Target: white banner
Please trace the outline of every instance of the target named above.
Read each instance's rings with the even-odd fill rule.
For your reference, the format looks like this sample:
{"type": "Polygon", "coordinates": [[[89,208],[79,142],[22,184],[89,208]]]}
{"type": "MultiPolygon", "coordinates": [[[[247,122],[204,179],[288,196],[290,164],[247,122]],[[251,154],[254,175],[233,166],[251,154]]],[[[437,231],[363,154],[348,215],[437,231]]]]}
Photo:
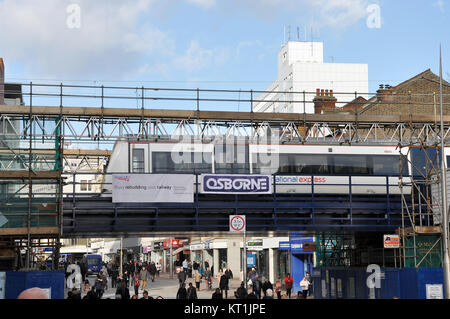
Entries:
{"type": "Polygon", "coordinates": [[[113,180],[112,203],[127,202],[143,203],[148,202],[185,202],[192,203],[194,200],[194,175],[176,174],[113,174],[113,180]]]}

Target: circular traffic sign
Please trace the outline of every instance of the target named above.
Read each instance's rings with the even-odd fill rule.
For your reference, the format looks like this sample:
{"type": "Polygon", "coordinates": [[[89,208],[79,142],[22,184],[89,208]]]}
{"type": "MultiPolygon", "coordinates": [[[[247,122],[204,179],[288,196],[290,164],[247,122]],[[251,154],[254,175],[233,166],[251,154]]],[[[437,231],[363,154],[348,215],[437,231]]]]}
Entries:
{"type": "Polygon", "coordinates": [[[245,230],[245,219],[243,216],[237,215],[236,216],[232,216],[230,219],[230,230],[233,231],[241,231],[245,230]]]}

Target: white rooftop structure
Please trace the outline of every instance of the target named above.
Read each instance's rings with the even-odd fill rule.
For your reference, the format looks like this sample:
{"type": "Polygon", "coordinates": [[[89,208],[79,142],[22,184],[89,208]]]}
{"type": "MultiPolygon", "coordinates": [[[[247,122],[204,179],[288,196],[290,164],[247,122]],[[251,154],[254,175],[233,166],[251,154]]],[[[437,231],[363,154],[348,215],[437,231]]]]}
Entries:
{"type": "Polygon", "coordinates": [[[337,99],[337,107],[341,106],[353,100],[357,96],[368,97],[368,64],[340,63],[324,63],[323,56],[323,42],[288,41],[281,49],[278,55],[278,78],[268,86],[266,90],[271,92],[262,94],[256,98],[263,101],[255,103],[253,111],[258,112],[265,112],[310,113],[314,113],[314,106],[312,102],[315,95],[316,89],[324,89],[333,90],[334,95],[337,99]],[[306,103],[292,101],[304,101],[303,92],[304,92],[306,103]],[[277,92],[289,92],[287,93],[275,93],[277,92]],[[300,92],[295,94],[290,92],[300,92]]]}

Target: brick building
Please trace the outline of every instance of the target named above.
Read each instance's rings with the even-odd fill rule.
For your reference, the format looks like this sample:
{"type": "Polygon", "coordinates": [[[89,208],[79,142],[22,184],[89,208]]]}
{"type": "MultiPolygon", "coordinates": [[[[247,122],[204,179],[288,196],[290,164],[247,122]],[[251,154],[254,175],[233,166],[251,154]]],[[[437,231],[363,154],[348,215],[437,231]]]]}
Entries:
{"type": "MultiPolygon", "coordinates": [[[[419,115],[423,114],[429,116],[435,114],[439,116],[440,111],[439,106],[439,77],[429,69],[393,87],[389,85],[380,85],[376,95],[367,100],[362,97],[358,97],[341,107],[335,107],[337,101],[333,96],[333,92],[328,92],[318,89],[314,100],[316,113],[329,113],[354,114],[356,109],[359,114],[382,115],[404,115],[408,114],[419,115]]],[[[443,103],[444,115],[450,115],[450,84],[443,80],[443,103]]]]}

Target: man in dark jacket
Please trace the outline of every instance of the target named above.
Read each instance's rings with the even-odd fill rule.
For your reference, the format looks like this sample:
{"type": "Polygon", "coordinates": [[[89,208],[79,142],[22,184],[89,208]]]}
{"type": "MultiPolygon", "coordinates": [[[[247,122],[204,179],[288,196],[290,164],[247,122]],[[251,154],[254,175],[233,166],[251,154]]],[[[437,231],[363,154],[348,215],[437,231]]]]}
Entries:
{"type": "Polygon", "coordinates": [[[265,297],[266,295],[267,289],[271,289],[273,292],[273,286],[269,280],[270,279],[265,279],[264,283],[262,284],[262,288],[264,295],[265,297]]]}
{"type": "Polygon", "coordinates": [[[260,281],[258,276],[255,276],[255,278],[252,283],[253,291],[255,294],[257,298],[257,299],[261,299],[261,295],[262,285],[261,281],[260,281]]]}
{"type": "Polygon", "coordinates": [[[187,291],[185,287],[185,283],[183,282],[177,293],[176,298],[177,299],[187,299],[187,291]]]}
{"type": "Polygon", "coordinates": [[[230,268],[231,267],[227,267],[226,271],[224,273],[228,278],[229,279],[233,279],[233,274],[230,268]]]}
{"type": "Polygon", "coordinates": [[[223,274],[220,278],[219,287],[223,297],[223,292],[225,292],[225,299],[227,299],[227,294],[229,282],[228,276],[225,274],[223,274]]]}
{"type": "Polygon", "coordinates": [[[115,294],[117,295],[121,295],[121,299],[123,300],[126,299],[130,299],[130,296],[128,286],[125,281],[121,281],[118,288],[117,289],[115,294]]]}
{"type": "Polygon", "coordinates": [[[183,268],[178,274],[178,278],[180,286],[181,287],[184,283],[186,280],[186,273],[183,268]]]}
{"type": "Polygon", "coordinates": [[[154,282],[155,276],[157,272],[157,270],[154,262],[152,262],[149,267],[149,274],[150,272],[152,282],[154,282]]]}
{"type": "Polygon", "coordinates": [[[245,283],[243,282],[241,282],[241,284],[239,288],[235,291],[235,295],[236,299],[246,299],[248,294],[247,291],[247,289],[245,287],[245,283]]]}
{"type": "Polygon", "coordinates": [[[187,290],[187,299],[198,299],[197,297],[196,288],[194,287],[193,286],[191,282],[190,281],[189,286],[187,290]]]}

